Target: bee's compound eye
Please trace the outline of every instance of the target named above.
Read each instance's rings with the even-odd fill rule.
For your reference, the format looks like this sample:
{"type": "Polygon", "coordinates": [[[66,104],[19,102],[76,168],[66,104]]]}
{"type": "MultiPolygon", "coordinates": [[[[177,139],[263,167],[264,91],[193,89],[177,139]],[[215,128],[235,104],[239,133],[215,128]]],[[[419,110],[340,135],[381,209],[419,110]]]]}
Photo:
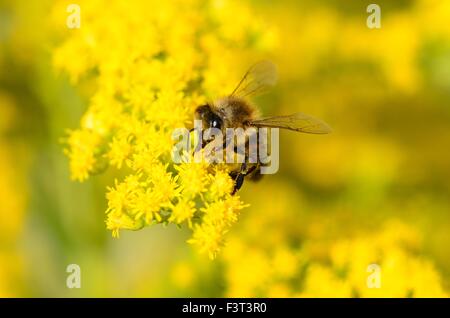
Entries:
{"type": "Polygon", "coordinates": [[[220,129],[221,127],[221,123],[220,119],[212,119],[210,123],[210,127],[215,128],[216,128],[220,129]]]}

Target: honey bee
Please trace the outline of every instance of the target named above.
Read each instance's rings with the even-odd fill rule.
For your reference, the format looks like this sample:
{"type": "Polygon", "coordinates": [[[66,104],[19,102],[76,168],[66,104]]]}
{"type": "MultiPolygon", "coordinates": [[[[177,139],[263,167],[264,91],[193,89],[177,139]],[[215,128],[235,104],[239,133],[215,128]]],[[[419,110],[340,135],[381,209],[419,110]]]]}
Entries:
{"type": "MultiPolygon", "coordinates": [[[[301,113],[295,113],[290,115],[259,118],[257,109],[252,104],[248,102],[247,98],[251,96],[255,96],[266,92],[276,84],[277,78],[277,68],[271,61],[260,61],[249,68],[230,95],[218,99],[213,102],[198,106],[195,111],[195,118],[202,121],[202,126],[206,128],[214,128],[222,130],[224,137],[226,128],[241,128],[246,129],[250,127],[260,128],[264,127],[273,128],[280,128],[300,132],[314,134],[326,134],[331,132],[331,128],[324,122],[311,116],[301,113]]],[[[247,148],[244,162],[230,172],[230,176],[234,179],[234,187],[232,195],[242,187],[245,177],[255,180],[261,177],[260,169],[262,164],[261,162],[251,163],[248,160],[248,150],[247,148]]]]}

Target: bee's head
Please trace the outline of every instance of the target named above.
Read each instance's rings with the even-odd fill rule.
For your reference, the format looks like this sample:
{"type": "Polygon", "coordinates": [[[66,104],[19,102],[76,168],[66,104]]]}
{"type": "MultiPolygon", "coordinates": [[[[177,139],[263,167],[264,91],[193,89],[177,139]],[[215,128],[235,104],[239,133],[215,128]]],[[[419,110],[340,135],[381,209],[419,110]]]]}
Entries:
{"type": "Polygon", "coordinates": [[[210,105],[209,104],[205,104],[205,105],[198,106],[195,111],[195,118],[201,120],[205,129],[210,128],[214,128],[221,129],[223,124],[223,120],[212,110],[210,105]]]}

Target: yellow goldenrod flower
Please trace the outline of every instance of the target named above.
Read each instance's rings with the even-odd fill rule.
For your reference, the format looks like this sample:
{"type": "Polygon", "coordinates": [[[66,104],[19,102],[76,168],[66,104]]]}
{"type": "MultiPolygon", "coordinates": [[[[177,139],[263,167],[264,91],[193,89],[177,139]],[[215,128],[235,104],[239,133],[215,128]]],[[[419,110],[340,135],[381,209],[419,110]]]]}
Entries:
{"type": "Polygon", "coordinates": [[[181,163],[180,165],[175,166],[175,168],[178,173],[179,178],[180,186],[183,192],[183,195],[187,197],[194,198],[202,193],[206,191],[206,187],[208,179],[207,164],[203,162],[199,163],[193,162],[189,162],[185,163],[181,163]]]}
{"type": "Polygon", "coordinates": [[[89,175],[94,173],[96,169],[96,165],[98,164],[98,155],[96,155],[99,151],[99,146],[101,141],[101,137],[91,130],[79,130],[75,131],[71,131],[68,140],[69,147],[66,153],[70,160],[70,164],[71,176],[73,180],[83,181],[87,179],[89,175]]]}
{"type": "Polygon", "coordinates": [[[172,162],[171,154],[174,143],[171,136],[174,129],[192,126],[194,110],[202,102],[229,92],[240,74],[239,66],[248,66],[250,54],[269,49],[264,43],[270,43],[265,38],[270,30],[240,1],[226,1],[178,0],[166,2],[133,0],[126,4],[99,1],[79,1],[82,12],[82,27],[75,32],[71,32],[55,50],[53,58],[55,68],[68,74],[73,83],[80,83],[87,77],[96,84],[88,109],[82,119],[80,128],[69,133],[66,153],[69,158],[72,179],[82,181],[110,165],[128,174],[122,181],[116,181],[114,187],[108,188],[107,227],[117,236],[120,229],[138,229],[145,225],[160,223],[185,224],[194,231],[192,241],[213,258],[223,244],[223,236],[237,219],[238,213],[244,206],[238,197],[230,197],[233,184],[226,167],[211,167],[206,163],[187,162],[176,164],[172,162]],[[109,9],[103,14],[97,15],[106,5],[109,9]]]}
{"type": "MultiPolygon", "coordinates": [[[[424,255],[421,236],[416,228],[407,223],[393,219],[379,225],[373,231],[359,230],[360,224],[356,223],[358,230],[353,232],[351,222],[345,221],[346,227],[344,232],[334,219],[324,219],[323,214],[316,218],[303,212],[299,205],[303,199],[291,195],[295,192],[287,184],[277,183],[254,189],[252,206],[253,210],[231,232],[220,259],[223,263],[225,276],[225,295],[231,297],[323,297],[448,297],[445,282],[445,278],[433,260],[424,255]],[[258,199],[264,194],[277,198],[276,202],[258,199]],[[371,285],[371,280],[379,274],[380,286],[371,285]],[[378,267],[380,272],[374,272],[373,267],[378,267]]],[[[196,233],[199,241],[216,233],[210,233],[206,227],[196,233]]],[[[213,217],[218,218],[214,212],[213,217]]]]}
{"type": "Polygon", "coordinates": [[[228,171],[224,168],[216,168],[214,175],[209,175],[209,182],[210,186],[206,195],[206,198],[211,201],[224,197],[232,191],[234,184],[230,177],[229,178],[228,171]]]}
{"type": "Polygon", "coordinates": [[[177,224],[181,224],[182,222],[187,221],[188,223],[189,228],[192,228],[192,218],[193,218],[196,211],[194,202],[193,202],[186,198],[182,199],[178,202],[172,207],[172,212],[169,221],[177,224]]]}
{"type": "Polygon", "coordinates": [[[144,225],[144,223],[140,220],[136,220],[129,216],[125,214],[120,214],[110,213],[108,216],[107,221],[106,219],[107,228],[112,231],[113,238],[114,237],[119,237],[119,229],[136,230],[141,229],[144,225]]]}
{"type": "Polygon", "coordinates": [[[191,244],[199,246],[200,252],[203,253],[207,253],[210,259],[214,259],[220,249],[223,245],[223,237],[226,232],[225,232],[223,228],[209,223],[194,226],[194,230],[193,237],[187,241],[191,244]]]}
{"type": "Polygon", "coordinates": [[[238,196],[234,196],[228,195],[225,200],[220,199],[211,203],[207,203],[205,207],[200,210],[203,212],[202,224],[194,227],[194,231],[193,238],[188,241],[188,242],[199,246],[201,252],[206,252],[212,260],[214,259],[220,249],[224,244],[223,235],[227,233],[232,224],[233,224],[237,221],[238,213],[241,209],[245,207],[238,196]]]}

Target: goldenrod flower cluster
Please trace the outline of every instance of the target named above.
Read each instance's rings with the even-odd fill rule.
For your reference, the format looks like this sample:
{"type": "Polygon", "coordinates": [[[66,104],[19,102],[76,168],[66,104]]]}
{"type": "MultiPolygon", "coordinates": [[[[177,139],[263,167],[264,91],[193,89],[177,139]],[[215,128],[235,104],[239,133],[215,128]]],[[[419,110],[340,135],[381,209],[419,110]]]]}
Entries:
{"type": "Polygon", "coordinates": [[[378,233],[361,235],[351,239],[341,239],[332,244],[323,242],[316,244],[310,242],[303,247],[272,246],[268,248],[257,248],[237,238],[231,238],[225,252],[227,295],[231,297],[256,297],[264,295],[271,297],[449,297],[443,286],[441,276],[431,261],[417,255],[420,245],[417,239],[417,231],[401,222],[393,221],[381,225],[378,233]],[[371,268],[372,263],[379,268],[379,286],[370,285],[374,272],[371,268]],[[241,255],[246,255],[244,260],[241,255]]]}
{"type": "Polygon", "coordinates": [[[379,223],[375,222],[372,229],[358,229],[360,225],[347,222],[345,230],[336,228],[336,219],[325,219],[323,215],[315,217],[301,212],[302,206],[301,199],[292,197],[293,192],[289,187],[276,184],[253,192],[256,197],[263,197],[265,190],[277,198],[277,203],[265,202],[252,204],[252,211],[246,214],[230,237],[221,257],[224,266],[225,296],[234,297],[449,297],[442,275],[430,259],[423,255],[423,237],[415,227],[397,219],[392,219],[379,223]],[[379,267],[379,286],[371,285],[374,272],[370,267],[373,263],[379,267]],[[261,213],[253,213],[255,208],[261,213]]]}
{"type": "Polygon", "coordinates": [[[56,68],[68,74],[73,83],[89,83],[94,89],[88,108],[81,121],[81,128],[69,132],[66,153],[70,160],[71,177],[75,180],[82,181],[110,167],[120,170],[122,176],[108,190],[107,228],[117,237],[121,229],[135,230],[157,223],[171,223],[188,226],[194,231],[190,241],[213,258],[223,244],[223,236],[237,219],[239,212],[244,206],[239,197],[230,195],[233,184],[225,167],[214,167],[199,163],[172,164],[171,153],[175,141],[170,137],[174,129],[192,125],[194,107],[209,99],[228,93],[242,70],[234,70],[247,56],[270,48],[272,33],[266,33],[264,24],[254,16],[246,6],[236,1],[218,1],[182,0],[176,1],[130,1],[124,2],[80,1],[81,15],[81,28],[68,31],[62,43],[55,49],[53,62],[56,68]]]}

